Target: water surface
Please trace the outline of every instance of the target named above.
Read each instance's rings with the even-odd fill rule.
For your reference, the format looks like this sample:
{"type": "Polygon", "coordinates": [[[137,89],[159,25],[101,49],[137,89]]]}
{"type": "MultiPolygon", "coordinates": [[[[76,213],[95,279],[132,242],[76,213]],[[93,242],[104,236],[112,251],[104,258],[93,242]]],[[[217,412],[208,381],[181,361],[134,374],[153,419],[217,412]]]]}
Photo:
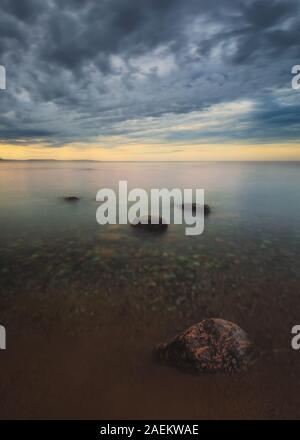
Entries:
{"type": "Polygon", "coordinates": [[[6,326],[13,344],[11,350],[3,355],[1,388],[3,397],[2,415],[10,416],[106,417],[111,418],[131,417],[202,418],[252,416],[262,418],[299,416],[299,382],[296,374],[300,367],[297,354],[290,349],[290,329],[299,319],[300,163],[185,162],[181,163],[152,162],[136,163],[66,162],[0,162],[0,280],[1,320],[6,326]],[[151,356],[156,343],[197,321],[211,316],[232,320],[248,331],[261,355],[257,368],[245,377],[192,377],[157,365],[151,356]],[[142,233],[127,225],[99,226],[96,221],[96,192],[102,188],[117,189],[119,180],[127,180],[130,188],[205,188],[205,200],[211,207],[211,214],[206,218],[204,234],[187,238],[181,225],[171,225],[165,234],[142,233]],[[67,203],[62,199],[69,195],[80,196],[79,203],[67,203]],[[84,408],[74,396],[87,399],[84,408]],[[62,400],[60,390],[63,385],[68,389],[62,400]]]}

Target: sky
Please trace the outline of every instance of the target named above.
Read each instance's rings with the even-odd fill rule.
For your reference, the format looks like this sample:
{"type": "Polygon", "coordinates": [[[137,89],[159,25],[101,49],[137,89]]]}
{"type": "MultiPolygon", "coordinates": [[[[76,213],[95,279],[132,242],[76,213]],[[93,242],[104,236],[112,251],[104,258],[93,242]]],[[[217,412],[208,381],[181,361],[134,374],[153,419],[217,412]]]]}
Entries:
{"type": "Polygon", "coordinates": [[[300,90],[291,89],[292,67],[300,63],[300,0],[48,0],[0,0],[0,64],[6,68],[6,90],[0,90],[0,158],[18,159],[166,160],[300,160],[300,90]]]}

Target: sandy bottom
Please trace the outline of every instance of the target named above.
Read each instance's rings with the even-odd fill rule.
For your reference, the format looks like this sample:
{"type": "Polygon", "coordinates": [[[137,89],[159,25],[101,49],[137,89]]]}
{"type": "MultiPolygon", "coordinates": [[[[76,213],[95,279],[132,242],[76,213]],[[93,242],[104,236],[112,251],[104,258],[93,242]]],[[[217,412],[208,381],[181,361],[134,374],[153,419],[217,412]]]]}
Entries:
{"type": "Polygon", "coordinates": [[[130,303],[130,292],[123,291],[115,294],[123,300],[109,304],[98,297],[93,299],[64,293],[58,301],[57,292],[49,293],[43,298],[27,295],[14,306],[6,299],[8,341],[6,351],[0,351],[0,415],[2,419],[49,419],[53,418],[84,419],[272,419],[299,418],[300,414],[300,353],[292,351],[290,347],[290,334],[282,335],[282,328],[289,329],[289,322],[296,315],[291,302],[286,314],[271,301],[272,313],[266,301],[257,301],[254,310],[247,316],[230,301],[219,306],[223,311],[222,318],[234,320],[251,334],[260,354],[256,364],[250,372],[239,375],[206,375],[196,376],[183,373],[175,369],[157,364],[152,352],[158,342],[191,324],[205,317],[199,308],[189,316],[174,311],[161,309],[152,311],[134,301],[135,307],[130,303]]]}

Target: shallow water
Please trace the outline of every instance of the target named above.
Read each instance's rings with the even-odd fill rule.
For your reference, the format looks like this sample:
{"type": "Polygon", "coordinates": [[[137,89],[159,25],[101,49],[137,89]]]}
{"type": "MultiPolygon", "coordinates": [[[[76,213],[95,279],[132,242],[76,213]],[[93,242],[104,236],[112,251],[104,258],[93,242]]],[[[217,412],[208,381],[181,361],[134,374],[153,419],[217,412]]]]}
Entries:
{"type": "MultiPolygon", "coordinates": [[[[0,162],[0,172],[1,236],[27,234],[34,232],[33,238],[46,234],[55,236],[59,233],[64,233],[72,228],[89,228],[91,232],[102,232],[95,221],[95,197],[98,190],[104,187],[117,189],[119,180],[127,180],[130,188],[143,188],[147,190],[151,188],[205,188],[206,202],[212,205],[214,215],[208,227],[213,228],[229,222],[231,226],[250,223],[252,231],[255,227],[262,228],[268,224],[272,227],[279,223],[281,229],[297,228],[300,216],[299,192],[300,184],[300,163],[232,163],[197,162],[173,163],[121,163],[81,162],[0,162]],[[60,198],[65,195],[79,195],[82,199],[80,204],[70,205],[63,203],[60,198]]],[[[182,234],[178,228],[178,237],[182,234]]]]}
{"type": "Polygon", "coordinates": [[[290,331],[300,315],[298,296],[300,282],[299,265],[300,247],[300,163],[187,163],[15,162],[0,162],[0,266],[1,320],[5,325],[13,344],[10,351],[0,353],[3,359],[1,391],[4,397],[0,415],[28,417],[64,416],[101,417],[159,417],[239,417],[244,414],[254,417],[286,417],[297,414],[299,356],[290,349],[290,331]],[[218,378],[215,386],[209,377],[194,378],[156,365],[151,356],[156,343],[195,322],[210,316],[233,320],[249,332],[262,356],[256,370],[243,378],[218,378]],[[127,225],[99,226],[96,221],[96,192],[103,187],[117,189],[119,180],[127,180],[130,188],[205,188],[205,202],[211,206],[212,212],[205,220],[205,231],[201,236],[186,237],[183,226],[170,226],[164,234],[143,233],[127,225]],[[83,355],[93,367],[93,371],[81,365],[85,375],[78,370],[68,384],[68,398],[58,407],[54,407],[53,400],[59,397],[59,385],[51,389],[51,381],[66,383],[71,368],[83,355]],[[83,409],[74,402],[74,394],[87,393],[84,386],[88,373],[89,404],[83,409]],[[32,364],[42,368],[51,365],[48,380],[30,369],[32,364]],[[79,203],[67,203],[61,198],[68,195],[80,196],[79,203]],[[58,347],[59,359],[58,365],[52,358],[53,347],[58,347]],[[23,338],[27,331],[36,342],[34,347],[23,338]],[[75,348],[64,349],[70,338],[75,338],[75,348]],[[25,361],[25,373],[18,370],[18,363],[25,361]],[[154,410],[146,396],[153,392],[154,410]],[[227,397],[228,409],[219,397],[220,393],[227,397]],[[12,401],[28,402],[16,408],[12,401]],[[174,390],[168,394],[164,389],[165,383],[174,390]],[[124,392],[131,395],[129,408],[124,392]],[[207,396],[198,397],[204,387],[207,396]],[[286,408],[279,403],[284,396],[286,408]],[[42,400],[41,389],[48,398],[42,400]]]}
{"type": "Polygon", "coordinates": [[[93,280],[99,276],[95,270],[95,265],[103,265],[109,279],[114,278],[114,272],[118,267],[131,266],[136,258],[141,269],[149,272],[155,263],[164,264],[166,272],[175,268],[184,272],[179,279],[189,278],[202,264],[218,268],[236,261],[255,264],[266,271],[274,271],[273,263],[282,257],[280,264],[293,269],[299,255],[298,248],[300,237],[300,163],[115,163],[83,162],[2,162],[0,166],[0,203],[1,207],[0,228],[2,274],[8,282],[18,282],[18,274],[24,279],[27,275],[32,285],[37,277],[49,277],[49,272],[60,281],[87,279],[93,280]],[[99,204],[95,200],[96,192],[103,187],[117,189],[119,180],[127,180],[129,188],[145,188],[148,192],[151,187],[162,188],[205,188],[205,202],[211,206],[212,212],[205,220],[205,229],[202,235],[189,237],[185,235],[185,225],[171,225],[166,234],[143,234],[127,225],[99,226],[96,221],[96,210],[99,204]],[[62,199],[67,195],[80,196],[80,202],[68,203],[62,199]],[[76,271],[78,263],[87,270],[76,271]],[[38,275],[35,270],[36,264],[39,269],[38,275]]]}

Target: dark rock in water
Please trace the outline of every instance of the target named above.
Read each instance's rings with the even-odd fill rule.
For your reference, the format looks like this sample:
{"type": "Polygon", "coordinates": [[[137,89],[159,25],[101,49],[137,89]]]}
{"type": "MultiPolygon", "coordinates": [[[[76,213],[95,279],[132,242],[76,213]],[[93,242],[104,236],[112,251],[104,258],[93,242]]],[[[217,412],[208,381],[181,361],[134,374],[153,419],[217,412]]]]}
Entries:
{"type": "Polygon", "coordinates": [[[135,219],[133,224],[131,224],[131,226],[145,230],[156,231],[164,231],[166,230],[168,226],[162,217],[157,217],[149,215],[148,216],[144,216],[135,219]]]}
{"type": "Polygon", "coordinates": [[[204,207],[204,214],[207,215],[211,212],[211,209],[209,205],[207,204],[205,204],[204,207]]]}
{"type": "MultiPolygon", "coordinates": [[[[193,211],[194,212],[196,212],[197,208],[199,209],[203,207],[202,206],[195,203],[190,203],[192,204],[182,204],[182,209],[189,209],[193,211]]],[[[207,215],[211,212],[210,206],[208,204],[204,204],[204,214],[207,215]]]]}
{"type": "Polygon", "coordinates": [[[200,373],[230,373],[246,371],[252,363],[253,359],[252,354],[252,345],[246,333],[234,323],[220,319],[212,319],[206,319],[194,325],[178,335],[173,339],[158,346],[157,351],[158,358],[164,362],[189,372],[200,373]]]}
{"type": "Polygon", "coordinates": [[[75,196],[68,196],[64,197],[64,200],[70,202],[75,202],[80,200],[79,197],[75,196]]]}

